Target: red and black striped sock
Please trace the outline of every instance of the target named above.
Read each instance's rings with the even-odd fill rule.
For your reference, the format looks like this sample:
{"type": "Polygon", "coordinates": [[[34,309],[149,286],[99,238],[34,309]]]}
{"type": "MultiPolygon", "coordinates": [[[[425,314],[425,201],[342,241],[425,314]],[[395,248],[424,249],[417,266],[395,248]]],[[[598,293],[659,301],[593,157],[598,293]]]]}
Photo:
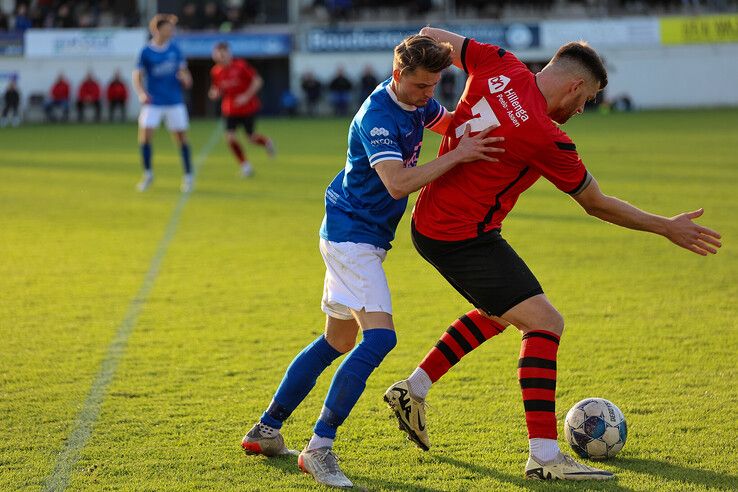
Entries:
{"type": "Polygon", "coordinates": [[[229,143],[232,152],[237,159],[239,165],[245,161],[245,155],[241,146],[236,140],[230,140],[229,143]]]}
{"type": "Polygon", "coordinates": [[[518,366],[518,376],[521,387],[529,439],[538,438],[557,439],[557,425],[555,411],[556,360],[560,337],[552,332],[544,331],[532,331],[523,335],[518,366]]]}
{"type": "Polygon", "coordinates": [[[427,373],[433,383],[440,378],[465,355],[473,350],[490,338],[503,332],[505,327],[498,323],[483,316],[477,310],[473,310],[453,322],[437,343],[429,352],[419,366],[427,373]]]}
{"type": "Polygon", "coordinates": [[[269,140],[266,136],[257,133],[253,133],[250,138],[251,138],[251,141],[258,145],[262,146],[266,146],[269,140]]]}

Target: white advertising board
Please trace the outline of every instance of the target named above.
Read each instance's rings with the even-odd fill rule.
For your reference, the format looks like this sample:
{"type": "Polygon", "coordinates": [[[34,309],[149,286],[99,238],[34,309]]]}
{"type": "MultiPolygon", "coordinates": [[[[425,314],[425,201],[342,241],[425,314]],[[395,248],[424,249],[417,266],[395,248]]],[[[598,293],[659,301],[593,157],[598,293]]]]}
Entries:
{"type": "Polygon", "coordinates": [[[661,44],[660,36],[659,21],[655,16],[627,19],[567,21],[546,21],[541,23],[541,45],[550,48],[556,48],[571,41],[585,40],[595,48],[608,47],[657,46],[661,44]]]}
{"type": "Polygon", "coordinates": [[[52,58],[125,57],[136,56],[147,41],[147,32],[143,29],[29,29],[25,34],[25,47],[24,54],[26,58],[52,58]]]}

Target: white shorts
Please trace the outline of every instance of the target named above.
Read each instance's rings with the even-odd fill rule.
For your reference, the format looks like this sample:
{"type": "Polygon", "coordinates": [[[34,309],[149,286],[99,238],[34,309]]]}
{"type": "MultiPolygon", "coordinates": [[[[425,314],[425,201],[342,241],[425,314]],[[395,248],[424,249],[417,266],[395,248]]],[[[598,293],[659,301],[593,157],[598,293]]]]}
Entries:
{"type": "Polygon", "coordinates": [[[324,291],[321,305],[323,312],[332,317],[345,320],[354,318],[351,312],[364,309],[368,312],[384,312],[392,315],[391,297],[385,273],[382,264],[387,254],[386,250],[365,243],[333,242],[320,238],[320,250],[326,266],[326,273],[324,283],[324,291]]]}
{"type": "Polygon", "coordinates": [[[170,132],[187,130],[189,121],[186,106],[181,104],[163,106],[146,104],[142,106],[138,121],[139,127],[148,129],[160,127],[162,118],[165,118],[167,128],[170,132]]]}

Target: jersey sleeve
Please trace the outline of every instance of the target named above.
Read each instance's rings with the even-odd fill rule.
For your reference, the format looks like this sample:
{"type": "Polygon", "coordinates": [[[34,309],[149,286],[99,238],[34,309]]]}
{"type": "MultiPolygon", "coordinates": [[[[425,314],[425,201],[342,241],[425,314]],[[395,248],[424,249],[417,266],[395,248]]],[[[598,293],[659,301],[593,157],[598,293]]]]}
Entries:
{"type": "Polygon", "coordinates": [[[590,184],[592,177],[587,170],[577,152],[575,143],[562,131],[557,129],[544,140],[544,149],[541,153],[542,157],[536,160],[534,166],[542,175],[560,190],[573,196],[579,194],[590,184]]]}
{"type": "Polygon", "coordinates": [[[512,56],[506,50],[495,45],[481,43],[471,38],[465,38],[462,45],[460,57],[463,69],[467,74],[472,74],[481,68],[488,69],[493,68],[495,64],[501,64],[505,55],[512,56]]]}
{"type": "Polygon", "coordinates": [[[145,49],[142,49],[139,53],[136,64],[136,67],[140,70],[144,70],[145,68],[145,49]]]}
{"type": "Polygon", "coordinates": [[[186,69],[187,68],[187,64],[186,60],[183,56],[181,51],[178,46],[174,45],[173,46],[174,50],[176,54],[176,58],[177,62],[178,70],[186,69]]]}
{"type": "Polygon", "coordinates": [[[378,163],[387,160],[398,160],[403,161],[403,155],[399,143],[399,129],[390,116],[381,111],[368,111],[361,120],[359,131],[360,138],[370,164],[372,168],[378,163]]]}
{"type": "Polygon", "coordinates": [[[435,126],[443,120],[443,118],[447,112],[446,108],[442,105],[435,99],[431,98],[427,104],[425,108],[425,122],[424,124],[425,128],[432,130],[434,126],[435,126]]]}

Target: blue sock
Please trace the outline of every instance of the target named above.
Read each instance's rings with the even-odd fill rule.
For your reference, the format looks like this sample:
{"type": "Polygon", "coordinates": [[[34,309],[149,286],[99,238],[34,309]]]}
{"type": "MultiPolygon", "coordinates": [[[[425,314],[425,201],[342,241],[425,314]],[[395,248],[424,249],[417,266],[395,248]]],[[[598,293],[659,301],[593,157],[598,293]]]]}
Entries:
{"type": "Polygon", "coordinates": [[[189,144],[186,143],[181,146],[181,152],[183,165],[185,174],[191,174],[192,170],[191,168],[190,149],[189,144]]]}
{"type": "Polygon", "coordinates": [[[362,341],[347,357],[339,367],[333,379],[320,416],[314,427],[315,434],[319,436],[334,439],[338,428],[347,417],[363,392],[368,378],[373,371],[396,344],[397,339],[394,330],[379,328],[364,331],[362,341]]]}
{"type": "Polygon", "coordinates": [[[269,407],[261,418],[261,422],[276,429],[282,428],[282,424],[303,400],[315,385],[318,376],[337,358],[342,354],[331,346],[322,334],[296,356],[288,368],[279,386],[269,407]]]}
{"type": "Polygon", "coordinates": [[[141,150],[143,166],[145,171],[151,172],[151,166],[152,148],[150,143],[145,143],[140,145],[140,150],[141,150]]]}

